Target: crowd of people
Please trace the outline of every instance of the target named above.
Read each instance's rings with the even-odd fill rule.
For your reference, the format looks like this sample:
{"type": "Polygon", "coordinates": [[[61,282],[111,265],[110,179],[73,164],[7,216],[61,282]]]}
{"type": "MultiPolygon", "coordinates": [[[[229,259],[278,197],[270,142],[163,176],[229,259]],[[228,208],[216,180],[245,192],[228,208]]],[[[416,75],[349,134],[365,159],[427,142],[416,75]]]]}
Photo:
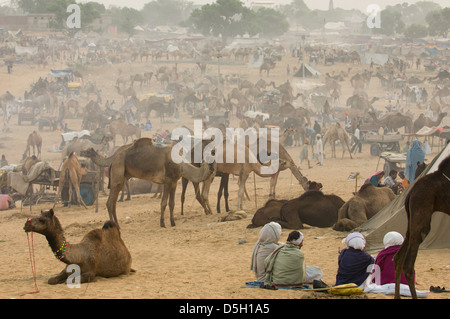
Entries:
{"type": "MultiPolygon", "coordinates": [[[[279,287],[301,287],[309,290],[308,284],[312,284],[314,288],[329,288],[336,286],[351,284],[356,285],[364,291],[371,292],[393,292],[392,284],[395,284],[395,267],[393,258],[402,245],[404,238],[400,233],[393,231],[386,233],[383,240],[384,247],[375,257],[365,252],[366,238],[359,232],[351,232],[343,241],[347,247],[341,250],[337,259],[338,268],[333,286],[322,281],[323,273],[320,267],[307,264],[305,255],[301,250],[305,240],[303,233],[296,231],[290,231],[285,244],[279,242],[282,231],[281,225],[276,222],[270,222],[261,229],[258,240],[254,247],[251,259],[251,269],[255,275],[256,281],[262,288],[275,290],[279,287]]],[[[405,276],[402,272],[400,281],[401,285],[408,285],[405,276]]],[[[403,293],[408,294],[406,287],[403,287],[403,293]]]]}

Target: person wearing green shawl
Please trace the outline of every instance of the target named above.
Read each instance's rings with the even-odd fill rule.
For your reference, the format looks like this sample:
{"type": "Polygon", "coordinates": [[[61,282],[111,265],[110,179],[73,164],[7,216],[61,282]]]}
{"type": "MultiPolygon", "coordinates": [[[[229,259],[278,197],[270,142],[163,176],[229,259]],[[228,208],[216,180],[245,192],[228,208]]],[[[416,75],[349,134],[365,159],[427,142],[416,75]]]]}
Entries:
{"type": "Polygon", "coordinates": [[[306,266],[304,255],[302,251],[300,250],[303,244],[303,233],[296,231],[294,231],[289,234],[286,244],[278,248],[274,251],[266,258],[264,263],[266,271],[265,285],[292,286],[301,285],[305,283],[311,283],[315,280],[319,280],[322,278],[323,274],[320,268],[313,266],[306,266]]]}

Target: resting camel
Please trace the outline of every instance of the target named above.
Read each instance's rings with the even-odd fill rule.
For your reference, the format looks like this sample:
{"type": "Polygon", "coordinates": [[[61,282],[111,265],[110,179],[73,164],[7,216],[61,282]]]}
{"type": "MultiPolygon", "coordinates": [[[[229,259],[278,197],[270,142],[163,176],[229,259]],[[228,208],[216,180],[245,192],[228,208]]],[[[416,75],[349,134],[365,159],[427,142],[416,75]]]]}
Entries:
{"type": "Polygon", "coordinates": [[[26,158],[23,162],[21,171],[24,176],[27,175],[33,165],[41,161],[34,155],[31,156],[26,158]]]}
{"type": "Polygon", "coordinates": [[[33,155],[35,155],[37,149],[37,157],[40,158],[41,156],[42,138],[38,132],[34,131],[33,132],[29,134],[27,141],[27,146],[24,155],[30,156],[31,154],[31,146],[33,149],[33,155]]]}
{"type": "Polygon", "coordinates": [[[374,216],[379,211],[393,200],[396,196],[390,188],[384,187],[376,187],[369,182],[363,185],[357,193],[339,209],[337,222],[333,227],[334,230],[341,231],[349,231],[359,226],[374,216]]]}
{"type": "Polygon", "coordinates": [[[163,148],[155,146],[151,138],[140,138],[127,147],[119,148],[114,155],[109,171],[109,183],[110,193],[106,204],[110,219],[117,223],[116,209],[116,205],[119,194],[126,180],[132,177],[148,180],[164,185],[161,203],[161,213],[160,226],[165,228],[164,214],[168,198],[169,200],[170,218],[171,226],[175,226],[175,222],[173,214],[175,193],[178,181],[182,177],[198,183],[207,179],[215,172],[211,165],[204,163],[199,168],[187,163],[176,164],[172,159],[172,146],[163,147],[163,148]]]}
{"type": "Polygon", "coordinates": [[[252,222],[247,228],[252,228],[262,226],[271,221],[277,221],[283,228],[294,229],[299,229],[304,228],[303,223],[316,227],[331,227],[337,221],[338,211],[341,206],[346,202],[336,195],[325,195],[314,186],[314,182],[310,182],[310,190],[306,192],[296,199],[288,200],[270,200],[261,208],[257,210],[253,217],[252,222]]]}
{"type": "Polygon", "coordinates": [[[80,185],[81,179],[83,175],[87,174],[88,171],[86,167],[82,167],[75,153],[71,153],[67,159],[63,163],[60,174],[58,190],[56,195],[54,204],[52,209],[54,209],[58,200],[60,199],[62,190],[67,181],[68,185],[69,194],[68,201],[68,208],[71,204],[72,194],[72,189],[74,189],[77,197],[78,205],[82,204],[86,210],[87,208],[81,197],[80,192],[80,185]]]}
{"type": "Polygon", "coordinates": [[[346,146],[351,158],[353,158],[352,157],[348,141],[349,140],[348,135],[338,122],[333,125],[329,127],[329,128],[325,134],[323,140],[323,144],[324,146],[329,142],[331,146],[332,153],[332,157],[336,159],[336,153],[335,144],[337,140],[339,140],[343,148],[342,157],[343,158],[346,150],[345,147],[346,146]]]}
{"type": "Polygon", "coordinates": [[[401,273],[404,272],[406,278],[413,298],[417,299],[414,280],[414,266],[419,247],[430,231],[430,225],[432,216],[435,211],[440,211],[450,216],[450,198],[448,190],[450,186],[450,155],[438,165],[438,170],[422,177],[415,182],[406,197],[405,202],[405,208],[408,221],[405,239],[400,249],[394,257],[396,279],[395,298],[400,299],[400,293],[399,293],[401,273]]]}
{"type": "Polygon", "coordinates": [[[42,211],[40,216],[32,219],[28,219],[24,226],[25,232],[36,232],[45,236],[54,255],[57,259],[68,265],[57,275],[48,280],[48,284],[52,285],[65,283],[69,275],[73,272],[68,269],[69,265],[79,265],[81,273],[80,283],[92,282],[96,280],[96,276],[105,277],[115,277],[135,271],[131,269],[132,258],[130,253],[121,238],[118,226],[111,221],[108,221],[104,224],[102,229],[95,229],[86,234],[78,244],[72,244],[68,243],[65,237],[63,228],[58,219],[55,215],[53,209],[42,211]]]}

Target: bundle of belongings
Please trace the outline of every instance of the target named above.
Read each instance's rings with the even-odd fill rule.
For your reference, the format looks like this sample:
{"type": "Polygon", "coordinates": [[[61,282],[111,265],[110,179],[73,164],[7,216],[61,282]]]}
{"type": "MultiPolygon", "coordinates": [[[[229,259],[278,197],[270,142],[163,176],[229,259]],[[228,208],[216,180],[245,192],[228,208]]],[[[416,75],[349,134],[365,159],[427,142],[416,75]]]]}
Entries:
{"type": "Polygon", "coordinates": [[[33,165],[30,169],[26,176],[19,172],[14,172],[12,171],[8,172],[8,178],[7,185],[12,188],[20,194],[25,195],[31,182],[35,180],[43,173],[49,174],[49,179],[52,184],[55,178],[55,173],[54,169],[50,166],[48,162],[38,162],[33,165]]]}

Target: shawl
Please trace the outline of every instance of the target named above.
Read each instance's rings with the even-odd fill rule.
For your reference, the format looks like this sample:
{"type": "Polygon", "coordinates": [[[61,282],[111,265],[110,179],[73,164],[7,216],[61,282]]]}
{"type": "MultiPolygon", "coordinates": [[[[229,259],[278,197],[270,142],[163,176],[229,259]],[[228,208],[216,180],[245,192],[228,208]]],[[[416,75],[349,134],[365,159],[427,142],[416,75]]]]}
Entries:
{"type": "Polygon", "coordinates": [[[279,285],[296,285],[301,284],[305,281],[306,269],[304,255],[300,250],[297,245],[288,243],[288,244],[282,246],[276,250],[269,256],[265,259],[266,276],[265,283],[279,285]]]}
{"type": "Polygon", "coordinates": [[[265,225],[264,225],[260,232],[259,238],[253,250],[250,269],[254,271],[256,275],[258,281],[264,281],[266,271],[265,273],[264,261],[273,251],[279,247],[278,242],[282,232],[281,226],[275,222],[271,222],[265,225]]]}
{"type": "MultiPolygon", "coordinates": [[[[400,249],[401,245],[392,245],[380,251],[375,260],[375,264],[379,266],[379,275],[380,283],[376,282],[377,280],[377,274],[375,271],[374,280],[377,285],[389,284],[390,283],[395,283],[395,268],[393,258],[397,251],[400,249]]],[[[401,278],[401,284],[408,284],[405,277],[404,273],[402,271],[401,278]]]]}
{"type": "Polygon", "coordinates": [[[374,263],[374,258],[365,252],[361,250],[356,249],[349,247],[349,248],[342,250],[339,256],[338,261],[338,271],[336,277],[336,285],[346,284],[353,283],[359,286],[366,280],[369,274],[367,267],[374,263]]]}
{"type": "Polygon", "coordinates": [[[417,162],[423,163],[425,159],[425,154],[423,150],[422,150],[420,146],[420,143],[417,139],[413,141],[412,147],[408,150],[407,155],[405,169],[404,174],[407,180],[411,183],[413,182],[415,178],[415,174],[417,167],[417,162]]]}

